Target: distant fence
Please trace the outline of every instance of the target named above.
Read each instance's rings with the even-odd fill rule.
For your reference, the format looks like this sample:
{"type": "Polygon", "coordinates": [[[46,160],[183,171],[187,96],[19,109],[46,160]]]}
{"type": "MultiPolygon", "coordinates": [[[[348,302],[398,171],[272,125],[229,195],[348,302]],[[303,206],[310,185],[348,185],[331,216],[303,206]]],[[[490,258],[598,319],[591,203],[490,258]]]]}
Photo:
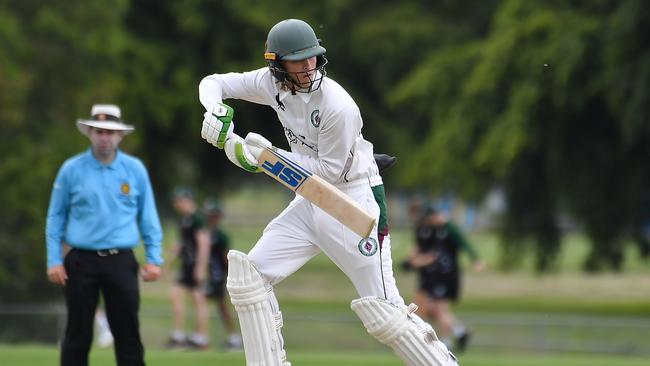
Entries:
{"type": "MultiPolygon", "coordinates": [[[[606,353],[650,356],[650,318],[643,317],[562,315],[474,313],[462,313],[461,318],[472,330],[471,347],[489,350],[505,350],[530,351],[542,353],[563,352],[606,353]]],[[[302,348],[324,350],[335,348],[366,349],[385,349],[365,333],[356,316],[334,316],[322,314],[285,314],[285,336],[292,349],[302,348]]],[[[0,343],[36,342],[53,344],[59,341],[64,329],[66,317],[64,305],[42,305],[23,304],[19,305],[0,305],[0,343]]],[[[147,346],[162,346],[171,324],[171,313],[167,310],[142,310],[141,315],[143,339],[147,346]]]]}

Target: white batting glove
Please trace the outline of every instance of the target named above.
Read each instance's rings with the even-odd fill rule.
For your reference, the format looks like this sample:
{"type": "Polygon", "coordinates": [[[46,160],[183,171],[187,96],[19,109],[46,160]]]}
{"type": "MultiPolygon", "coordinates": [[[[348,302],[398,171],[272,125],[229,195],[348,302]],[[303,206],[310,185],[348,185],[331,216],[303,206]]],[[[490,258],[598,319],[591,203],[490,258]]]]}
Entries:
{"type": "Polygon", "coordinates": [[[224,150],[228,159],[237,166],[249,172],[260,172],[258,166],[258,161],[251,153],[244,139],[234,133],[232,133],[230,138],[224,143],[224,150]]]}
{"type": "Polygon", "coordinates": [[[257,161],[262,152],[265,148],[272,149],[274,148],[271,142],[259,134],[250,132],[246,135],[245,142],[250,152],[257,161]]]}
{"type": "Polygon", "coordinates": [[[234,127],[233,119],[234,111],[230,106],[222,103],[217,103],[213,106],[212,110],[205,113],[201,133],[201,137],[219,149],[223,149],[226,141],[233,133],[234,127]]]}

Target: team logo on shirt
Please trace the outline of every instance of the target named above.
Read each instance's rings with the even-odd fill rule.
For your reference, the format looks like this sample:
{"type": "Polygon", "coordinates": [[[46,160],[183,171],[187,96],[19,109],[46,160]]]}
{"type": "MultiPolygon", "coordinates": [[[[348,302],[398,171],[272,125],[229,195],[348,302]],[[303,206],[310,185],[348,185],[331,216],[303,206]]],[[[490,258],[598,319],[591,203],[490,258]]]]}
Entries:
{"type": "Polygon", "coordinates": [[[130,192],[130,187],[128,183],[125,182],[121,184],[120,189],[121,193],[125,195],[128,195],[130,192]]]}
{"type": "Polygon", "coordinates": [[[368,237],[370,238],[365,238],[360,241],[358,245],[358,248],[361,253],[365,256],[372,256],[376,253],[378,249],[378,245],[376,240],[374,238],[368,237]]]}
{"type": "Polygon", "coordinates": [[[308,148],[317,153],[318,153],[318,148],[315,146],[311,144],[307,143],[306,138],[304,135],[297,134],[292,131],[291,129],[284,127],[285,133],[286,136],[289,142],[289,143],[296,144],[300,144],[307,147],[308,148]]]}
{"type": "Polygon", "coordinates": [[[310,117],[312,125],[317,128],[320,126],[321,120],[319,113],[320,113],[318,109],[316,109],[311,113],[311,117],[310,117]]]}

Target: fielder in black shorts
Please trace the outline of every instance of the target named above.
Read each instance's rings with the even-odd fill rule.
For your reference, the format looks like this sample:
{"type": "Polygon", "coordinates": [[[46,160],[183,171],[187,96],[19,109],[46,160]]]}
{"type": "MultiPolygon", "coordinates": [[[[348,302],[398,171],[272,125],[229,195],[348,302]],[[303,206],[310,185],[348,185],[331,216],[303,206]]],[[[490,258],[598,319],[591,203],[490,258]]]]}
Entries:
{"type": "Polygon", "coordinates": [[[218,311],[228,336],[224,344],[224,348],[229,349],[241,349],[243,346],[242,338],[236,329],[229,305],[226,300],[225,293],[225,284],[227,273],[227,253],[230,247],[229,238],[221,227],[223,212],[221,205],[214,199],[209,198],[205,200],[202,207],[208,223],[208,227],[210,231],[210,253],[209,266],[208,285],[206,289],[206,294],[208,298],[216,301],[218,311]]]}
{"type": "Polygon", "coordinates": [[[429,319],[436,322],[440,339],[450,348],[452,348],[452,338],[455,342],[454,349],[463,352],[469,337],[469,332],[465,326],[455,318],[450,308],[450,303],[458,301],[460,293],[460,287],[461,269],[459,265],[459,252],[466,251],[469,255],[476,271],[484,270],[485,264],[457,227],[442,214],[429,205],[424,211],[419,221],[415,232],[417,244],[404,265],[407,268],[417,269],[419,274],[418,289],[415,300],[419,308],[418,313],[424,320],[429,319]]]}
{"type": "Polygon", "coordinates": [[[180,258],[180,266],[177,278],[171,289],[171,300],[173,315],[173,328],[167,346],[171,348],[183,348],[206,349],[209,345],[209,335],[208,331],[209,313],[204,287],[207,281],[210,244],[210,232],[206,225],[205,218],[198,208],[191,189],[183,187],[174,189],[174,207],[180,217],[179,224],[179,242],[174,248],[173,259],[180,258]],[[193,307],[195,312],[195,324],[193,333],[185,334],[185,309],[184,298],[186,294],[191,295],[193,307]]]}

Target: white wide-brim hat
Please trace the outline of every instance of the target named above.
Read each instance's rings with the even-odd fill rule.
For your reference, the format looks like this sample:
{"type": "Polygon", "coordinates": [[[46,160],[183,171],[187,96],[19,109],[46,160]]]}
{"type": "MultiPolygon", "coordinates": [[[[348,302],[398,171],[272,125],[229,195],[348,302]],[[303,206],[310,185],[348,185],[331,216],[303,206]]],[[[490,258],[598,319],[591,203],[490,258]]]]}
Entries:
{"type": "Polygon", "coordinates": [[[78,119],[76,122],[77,127],[81,133],[87,136],[89,135],[90,127],[109,130],[122,131],[125,135],[130,133],[135,130],[134,126],[125,124],[121,119],[121,111],[119,107],[115,105],[105,104],[96,104],[92,106],[91,113],[91,119],[78,119]]]}

